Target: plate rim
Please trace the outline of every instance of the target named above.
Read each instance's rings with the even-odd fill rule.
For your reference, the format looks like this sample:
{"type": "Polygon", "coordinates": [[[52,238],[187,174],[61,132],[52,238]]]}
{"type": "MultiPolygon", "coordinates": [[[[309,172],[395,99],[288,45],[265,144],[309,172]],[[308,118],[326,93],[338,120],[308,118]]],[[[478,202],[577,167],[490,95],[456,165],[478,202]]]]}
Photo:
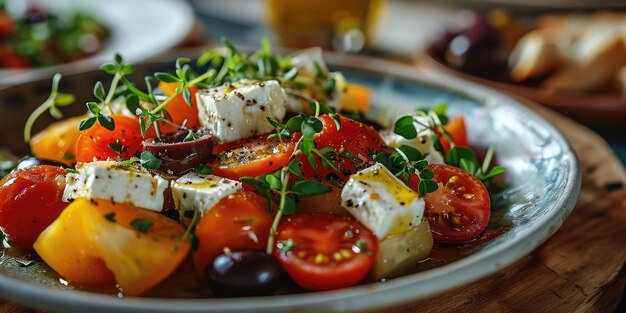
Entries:
{"type": "MultiPolygon", "coordinates": [[[[425,73],[409,65],[361,56],[347,56],[335,53],[324,53],[329,64],[377,73],[394,78],[407,79],[415,83],[431,86],[477,100],[486,105],[487,100],[500,102],[532,118],[548,130],[567,156],[567,173],[564,190],[549,207],[552,214],[544,215],[513,239],[462,259],[430,270],[393,279],[383,283],[374,283],[341,290],[281,296],[231,299],[181,299],[159,298],[128,298],[120,299],[115,296],[76,290],[70,292],[53,289],[0,275],[0,293],[9,300],[42,309],[53,308],[68,311],[88,308],[95,313],[116,310],[138,312],[245,312],[251,310],[262,312],[293,309],[313,312],[326,311],[351,311],[380,309],[418,301],[470,283],[508,266],[528,254],[555,233],[574,208],[581,186],[581,174],[578,159],[571,145],[560,131],[544,118],[511,96],[485,86],[442,73],[425,73]],[[439,282],[437,288],[430,288],[429,283],[444,275],[450,280],[439,282]],[[500,261],[489,263],[490,259],[497,255],[500,261]],[[407,295],[409,286],[417,294],[407,295]],[[378,293],[376,298],[371,293],[378,293]]],[[[168,56],[163,57],[151,61],[165,60],[168,56]]]]}

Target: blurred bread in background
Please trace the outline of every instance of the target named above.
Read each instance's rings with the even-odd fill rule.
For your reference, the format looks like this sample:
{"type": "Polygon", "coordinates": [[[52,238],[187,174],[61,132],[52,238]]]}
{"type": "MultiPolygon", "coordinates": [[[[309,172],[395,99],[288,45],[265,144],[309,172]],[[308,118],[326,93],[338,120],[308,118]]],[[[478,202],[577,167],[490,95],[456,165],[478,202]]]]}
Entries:
{"type": "Polygon", "coordinates": [[[517,43],[509,58],[509,65],[512,79],[519,82],[538,77],[546,77],[540,85],[549,89],[575,91],[593,91],[619,88],[626,93],[626,74],[624,68],[626,64],[626,13],[601,12],[590,15],[546,15],[537,20],[535,29],[525,34],[517,43]]]}

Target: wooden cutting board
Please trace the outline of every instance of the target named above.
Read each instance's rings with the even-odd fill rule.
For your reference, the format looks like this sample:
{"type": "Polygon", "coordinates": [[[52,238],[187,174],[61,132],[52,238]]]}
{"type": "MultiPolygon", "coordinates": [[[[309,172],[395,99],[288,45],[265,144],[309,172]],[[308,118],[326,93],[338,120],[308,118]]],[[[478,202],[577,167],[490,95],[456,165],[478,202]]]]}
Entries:
{"type": "MultiPolygon", "coordinates": [[[[580,198],[574,211],[554,236],[532,253],[511,266],[469,285],[433,298],[396,309],[396,313],[457,312],[586,312],[590,311],[611,312],[618,303],[626,283],[626,191],[626,174],[622,165],[602,138],[586,128],[558,114],[535,105],[528,104],[559,128],[570,141],[580,160],[583,180],[580,198]]],[[[0,300],[0,313],[22,313],[35,311],[0,300]]]]}

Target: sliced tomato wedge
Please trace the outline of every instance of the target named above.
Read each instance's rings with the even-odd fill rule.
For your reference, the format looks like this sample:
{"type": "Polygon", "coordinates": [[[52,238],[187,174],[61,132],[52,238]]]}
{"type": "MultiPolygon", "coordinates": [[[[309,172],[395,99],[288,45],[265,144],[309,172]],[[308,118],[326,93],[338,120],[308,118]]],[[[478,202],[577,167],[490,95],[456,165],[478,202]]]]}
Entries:
{"type": "Polygon", "coordinates": [[[190,251],[190,242],[181,238],[185,231],[180,224],[156,212],[121,203],[115,203],[107,200],[79,198],[70,204],[57,219],[39,237],[34,245],[35,250],[47,264],[66,279],[77,285],[95,286],[109,284],[115,279],[126,295],[134,296],[143,293],[166,278],[179,267],[190,251]]]}
{"type": "Polygon", "coordinates": [[[195,234],[199,241],[198,249],[193,254],[193,262],[198,273],[202,273],[206,268],[216,257],[224,252],[224,247],[233,250],[262,250],[266,249],[271,225],[273,219],[269,212],[266,199],[255,193],[246,191],[236,193],[221,200],[201,219],[195,229],[195,234]]]}
{"type": "Polygon", "coordinates": [[[377,248],[377,240],[374,234],[360,223],[351,217],[343,216],[327,213],[311,213],[284,217],[278,226],[273,254],[297,284],[308,290],[328,290],[353,286],[362,280],[372,267],[376,256],[377,248]]]}
{"type": "MultiPolygon", "coordinates": [[[[489,194],[482,182],[468,172],[456,167],[440,164],[432,164],[428,166],[435,174],[434,179],[439,185],[437,191],[428,194],[424,197],[425,203],[425,216],[428,221],[432,231],[434,240],[444,242],[465,242],[475,239],[484,231],[488,224],[491,212],[489,194]]],[[[420,181],[416,176],[412,176],[409,184],[414,190],[420,181]]]]}
{"type": "Polygon", "coordinates": [[[305,155],[300,155],[299,160],[303,176],[308,179],[314,179],[330,185],[337,184],[333,180],[344,182],[361,167],[365,168],[372,164],[373,160],[371,153],[381,153],[384,149],[384,144],[378,133],[368,125],[340,116],[341,127],[338,131],[334,118],[327,114],[319,117],[323,125],[323,130],[314,136],[314,142],[318,150],[328,147],[332,148],[337,154],[335,161],[338,171],[331,168],[324,168],[319,157],[315,156],[317,163],[315,168],[310,164],[305,155]]]}
{"type": "MultiPolygon", "coordinates": [[[[110,116],[114,119],[115,126],[114,130],[109,130],[102,126],[97,122],[90,128],[82,132],[78,138],[76,145],[76,162],[91,162],[95,160],[101,160],[125,158],[129,158],[135,155],[142,150],[142,143],[143,139],[138,120],[124,115],[114,114],[110,116]]],[[[151,137],[148,133],[146,137],[151,137]]]]}
{"type": "Polygon", "coordinates": [[[254,177],[272,172],[287,165],[292,154],[300,137],[300,134],[294,134],[291,139],[284,139],[280,141],[277,139],[267,139],[268,134],[266,134],[225,144],[216,145],[213,150],[217,157],[215,161],[212,165],[215,175],[231,179],[238,180],[242,177],[247,176],[254,177]]]}
{"type": "MultiPolygon", "coordinates": [[[[464,147],[468,147],[468,142],[467,135],[464,118],[462,116],[453,119],[446,124],[444,128],[450,135],[456,146],[464,147]]],[[[444,150],[447,151],[451,148],[450,144],[445,136],[440,135],[438,136],[444,150]]]]}

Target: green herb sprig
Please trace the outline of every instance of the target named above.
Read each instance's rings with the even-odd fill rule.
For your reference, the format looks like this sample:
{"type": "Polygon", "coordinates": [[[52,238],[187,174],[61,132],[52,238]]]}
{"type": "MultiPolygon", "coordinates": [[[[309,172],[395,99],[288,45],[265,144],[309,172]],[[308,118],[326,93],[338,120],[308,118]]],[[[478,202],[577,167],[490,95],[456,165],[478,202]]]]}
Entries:
{"type": "MultiPolygon", "coordinates": [[[[447,104],[436,104],[431,110],[421,109],[417,113],[427,117],[429,121],[428,125],[420,125],[427,129],[431,130],[435,133],[443,135],[450,144],[451,148],[445,153],[437,135],[432,136],[434,146],[437,151],[444,153],[444,162],[449,165],[455,166],[465,170],[484,182],[488,181],[494,177],[505,172],[506,168],[499,165],[489,167],[495,152],[495,147],[490,146],[487,151],[485,158],[482,164],[479,163],[475,152],[469,148],[456,146],[452,137],[444,126],[448,123],[449,119],[446,114],[447,104]]],[[[418,123],[412,115],[400,117],[394,125],[394,133],[395,133],[407,139],[415,139],[418,133],[414,123],[418,123]]],[[[414,172],[419,173],[421,179],[419,188],[421,194],[422,190],[427,191],[431,190],[436,183],[425,180],[422,176],[429,177],[430,173],[423,174],[417,167],[414,172]]],[[[381,156],[381,158],[386,158],[387,164],[398,171],[398,173],[405,176],[406,172],[398,169],[402,164],[396,157],[386,156],[381,156]]],[[[407,146],[404,146],[399,149],[405,151],[407,146]]]]}
{"type": "Polygon", "coordinates": [[[272,173],[267,174],[255,177],[243,177],[239,180],[252,186],[262,195],[266,198],[271,212],[275,202],[279,203],[275,213],[275,217],[271,227],[266,251],[270,255],[272,252],[275,233],[282,216],[295,214],[298,199],[301,197],[313,196],[330,192],[331,188],[318,182],[310,180],[303,179],[298,165],[298,158],[292,158],[288,165],[272,173]],[[290,183],[290,173],[297,177],[295,183],[290,183]]]}
{"type": "Polygon", "coordinates": [[[131,74],[136,70],[133,64],[125,64],[121,55],[119,54],[115,54],[114,63],[108,63],[101,66],[100,69],[104,72],[113,76],[108,92],[106,92],[103,84],[99,81],[94,85],[93,94],[95,98],[98,102],[92,101],[86,103],[87,108],[90,115],[87,119],[81,121],[78,128],[82,131],[91,128],[98,121],[105,129],[114,130],[115,126],[114,119],[109,115],[113,112],[111,104],[117,94],[117,90],[120,83],[126,76],[131,74]]]}
{"type": "Polygon", "coordinates": [[[49,97],[36,109],[31,114],[26,121],[24,129],[24,142],[29,143],[31,139],[32,128],[35,122],[45,111],[49,111],[52,116],[56,119],[61,119],[63,115],[60,108],[71,104],[75,101],[75,97],[70,94],[58,92],[59,85],[62,75],[57,73],[53,76],[51,90],[49,97]]]}

